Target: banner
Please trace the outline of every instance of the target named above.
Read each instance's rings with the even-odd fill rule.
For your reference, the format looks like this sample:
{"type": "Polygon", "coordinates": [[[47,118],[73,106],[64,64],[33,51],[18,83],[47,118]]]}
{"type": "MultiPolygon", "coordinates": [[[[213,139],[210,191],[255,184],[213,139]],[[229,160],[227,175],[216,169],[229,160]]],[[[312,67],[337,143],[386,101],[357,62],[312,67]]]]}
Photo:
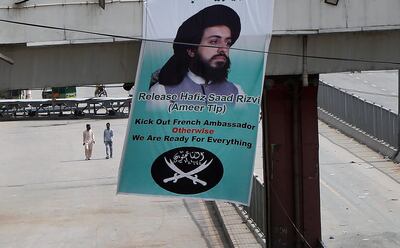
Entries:
{"type": "Polygon", "coordinates": [[[264,51],[268,50],[272,28],[273,0],[228,0],[224,1],[206,0],[149,0],[144,2],[143,27],[144,36],[128,127],[120,168],[117,193],[128,193],[224,200],[248,205],[250,195],[255,153],[266,58],[264,51]]]}

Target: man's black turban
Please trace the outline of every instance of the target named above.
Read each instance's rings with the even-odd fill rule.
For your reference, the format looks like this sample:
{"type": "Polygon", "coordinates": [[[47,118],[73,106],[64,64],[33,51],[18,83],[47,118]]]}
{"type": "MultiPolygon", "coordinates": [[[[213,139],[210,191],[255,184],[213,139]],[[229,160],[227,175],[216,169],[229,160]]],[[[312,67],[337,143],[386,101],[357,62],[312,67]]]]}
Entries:
{"type": "Polygon", "coordinates": [[[187,54],[186,50],[192,47],[197,47],[190,44],[199,44],[206,28],[221,25],[227,26],[231,30],[232,46],[240,36],[241,26],[240,18],[234,10],[224,5],[213,5],[203,9],[183,22],[179,28],[175,37],[173,46],[174,54],[160,70],[159,78],[159,82],[164,85],[180,83],[187,71],[188,67],[187,54]],[[189,44],[180,44],[182,43],[189,43],[189,44]]]}

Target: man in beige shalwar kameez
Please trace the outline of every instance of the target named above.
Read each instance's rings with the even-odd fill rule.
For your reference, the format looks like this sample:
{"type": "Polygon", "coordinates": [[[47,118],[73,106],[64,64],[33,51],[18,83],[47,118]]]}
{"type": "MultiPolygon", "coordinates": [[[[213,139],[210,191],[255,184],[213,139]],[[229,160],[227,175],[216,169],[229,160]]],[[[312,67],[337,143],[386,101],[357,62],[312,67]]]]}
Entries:
{"type": "Polygon", "coordinates": [[[91,129],[90,123],[86,125],[86,129],[83,133],[83,145],[85,148],[85,154],[86,160],[90,160],[92,155],[92,151],[93,145],[95,142],[95,140],[93,132],[91,129]]]}

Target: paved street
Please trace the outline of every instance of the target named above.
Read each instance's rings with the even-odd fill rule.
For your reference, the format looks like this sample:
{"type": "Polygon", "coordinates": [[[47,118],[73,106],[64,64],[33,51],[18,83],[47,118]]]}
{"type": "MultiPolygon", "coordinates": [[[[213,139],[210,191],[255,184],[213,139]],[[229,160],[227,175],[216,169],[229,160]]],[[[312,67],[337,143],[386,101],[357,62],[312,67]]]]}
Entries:
{"type": "MultiPolygon", "coordinates": [[[[116,183],[120,156],[127,123],[127,118],[118,120],[109,120],[115,131],[115,157],[106,161],[101,135],[107,120],[20,121],[10,122],[0,122],[0,126],[3,131],[0,146],[2,153],[0,164],[0,247],[83,247],[187,247],[188,242],[194,247],[223,247],[226,242],[220,238],[220,227],[204,202],[200,201],[129,195],[115,195],[116,183]],[[92,160],[85,162],[81,138],[86,123],[91,123],[97,139],[92,160]]],[[[384,159],[378,154],[320,122],[319,124],[320,136],[321,202],[323,240],[329,248],[350,247],[377,247],[392,248],[400,246],[400,170],[398,166],[384,159]]],[[[257,150],[255,173],[261,175],[261,150],[257,150]]],[[[261,148],[260,142],[256,148],[261,148]]]]}
{"type": "Polygon", "coordinates": [[[320,171],[321,205],[323,240],[329,248],[351,247],[356,248],[393,248],[400,247],[400,166],[385,159],[380,155],[335,130],[320,122],[319,126],[320,158],[320,171]]]}
{"type": "Polygon", "coordinates": [[[215,223],[215,219],[203,201],[126,195],[116,195],[116,183],[120,156],[127,123],[127,119],[109,120],[115,131],[115,155],[113,159],[105,160],[105,153],[101,135],[107,120],[41,121],[0,122],[2,137],[0,141],[1,156],[0,165],[0,248],[39,248],[70,247],[79,248],[102,247],[106,248],[117,247],[189,247],[223,247],[226,242],[219,237],[220,225],[215,223]],[[91,123],[97,139],[92,160],[85,162],[82,141],[82,133],[86,123],[91,123]]]}
{"type": "MultiPolygon", "coordinates": [[[[395,248],[400,247],[400,166],[389,161],[367,147],[331,128],[319,120],[319,151],[322,229],[322,240],[328,248],[395,248]]],[[[260,163],[256,163],[255,173],[262,179],[262,169],[260,163]]],[[[259,143],[256,161],[260,162],[261,152],[259,143]]]]}

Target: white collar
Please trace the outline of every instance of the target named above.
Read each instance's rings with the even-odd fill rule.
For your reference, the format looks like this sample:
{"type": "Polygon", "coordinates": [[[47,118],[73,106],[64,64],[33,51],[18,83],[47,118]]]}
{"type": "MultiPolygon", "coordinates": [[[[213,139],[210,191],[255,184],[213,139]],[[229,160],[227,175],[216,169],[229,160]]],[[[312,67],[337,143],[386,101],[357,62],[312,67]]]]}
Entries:
{"type": "Polygon", "coordinates": [[[187,75],[191,80],[197,84],[202,85],[202,84],[206,84],[206,81],[201,77],[195,74],[189,70],[187,74],[187,75]]]}

